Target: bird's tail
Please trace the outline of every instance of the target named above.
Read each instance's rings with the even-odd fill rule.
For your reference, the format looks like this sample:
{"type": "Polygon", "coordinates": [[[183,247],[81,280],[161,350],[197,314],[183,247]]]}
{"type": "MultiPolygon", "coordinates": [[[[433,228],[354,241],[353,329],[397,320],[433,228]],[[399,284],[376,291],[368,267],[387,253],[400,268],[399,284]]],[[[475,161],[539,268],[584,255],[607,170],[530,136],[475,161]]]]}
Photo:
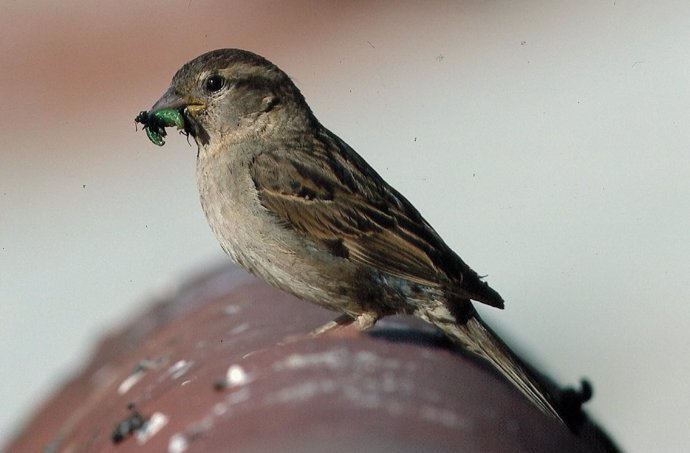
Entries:
{"type": "Polygon", "coordinates": [[[427,312],[423,317],[440,328],[455,342],[459,344],[465,349],[479,356],[487,361],[536,406],[544,413],[563,422],[562,418],[554,406],[553,400],[536,377],[529,373],[521,361],[493,331],[481,319],[472,307],[469,314],[459,323],[453,316],[437,316],[432,312],[427,312]]]}

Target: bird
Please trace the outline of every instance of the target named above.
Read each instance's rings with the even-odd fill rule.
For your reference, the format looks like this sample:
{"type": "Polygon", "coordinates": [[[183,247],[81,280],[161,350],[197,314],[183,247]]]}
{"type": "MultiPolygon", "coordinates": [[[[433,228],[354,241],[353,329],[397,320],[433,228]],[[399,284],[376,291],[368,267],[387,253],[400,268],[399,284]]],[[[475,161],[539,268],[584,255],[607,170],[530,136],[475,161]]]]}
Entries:
{"type": "Polygon", "coordinates": [[[488,363],[547,416],[562,421],[554,398],[544,385],[480,317],[472,301],[503,309],[505,300],[450,248],[410,201],[385,181],[352,147],[320,123],[292,79],[274,64],[253,52],[239,49],[217,49],[192,59],[176,72],[168,89],[150,110],[136,117],[157,144],[162,142],[163,127],[176,125],[186,134],[191,135],[197,144],[196,175],[202,209],[223,250],[237,263],[265,281],[300,298],[340,313],[339,318],[320,329],[318,333],[352,323],[362,331],[372,326],[383,317],[396,314],[413,315],[438,327],[454,343],[488,363]]]}

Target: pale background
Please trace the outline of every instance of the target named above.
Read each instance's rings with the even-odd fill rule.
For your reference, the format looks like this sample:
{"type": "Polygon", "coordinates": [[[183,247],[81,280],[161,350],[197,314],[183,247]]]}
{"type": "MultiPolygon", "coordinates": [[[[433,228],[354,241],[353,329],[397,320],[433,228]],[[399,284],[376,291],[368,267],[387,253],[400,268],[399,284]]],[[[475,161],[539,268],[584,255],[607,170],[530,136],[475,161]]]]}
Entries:
{"type": "Polygon", "coordinates": [[[224,259],[198,205],[194,173],[195,148],[173,132],[164,148],[157,148],[134,128],[133,117],[154,103],[180,65],[204,51],[225,46],[250,49],[271,59],[293,77],[321,121],[347,141],[420,209],[448,243],[497,288],[508,302],[506,311],[482,310],[496,327],[533,361],[566,385],[586,376],[595,384],[595,399],[586,407],[628,451],[679,451],[686,446],[689,411],[690,243],[690,3],[686,1],[528,1],[418,2],[118,1],[10,2],[0,1],[0,362],[0,444],[28,417],[34,406],[83,362],[101,335],[136,315],[151,296],[224,259]]]}

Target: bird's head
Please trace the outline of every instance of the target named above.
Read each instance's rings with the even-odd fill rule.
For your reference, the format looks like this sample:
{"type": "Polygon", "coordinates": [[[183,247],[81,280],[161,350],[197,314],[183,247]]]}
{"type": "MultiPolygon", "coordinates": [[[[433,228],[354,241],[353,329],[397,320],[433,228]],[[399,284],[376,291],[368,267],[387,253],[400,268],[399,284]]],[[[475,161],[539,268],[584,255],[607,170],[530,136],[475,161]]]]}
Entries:
{"type": "Polygon", "coordinates": [[[269,129],[290,125],[294,127],[302,123],[308,123],[312,115],[302,95],[287,75],[276,66],[259,55],[239,49],[220,49],[203,54],[184,65],[174,76],[170,87],[148,112],[142,112],[136,119],[149,128],[149,137],[155,142],[151,132],[165,135],[163,127],[177,126],[194,137],[200,148],[221,141],[238,139],[249,134],[262,133],[269,129]]]}

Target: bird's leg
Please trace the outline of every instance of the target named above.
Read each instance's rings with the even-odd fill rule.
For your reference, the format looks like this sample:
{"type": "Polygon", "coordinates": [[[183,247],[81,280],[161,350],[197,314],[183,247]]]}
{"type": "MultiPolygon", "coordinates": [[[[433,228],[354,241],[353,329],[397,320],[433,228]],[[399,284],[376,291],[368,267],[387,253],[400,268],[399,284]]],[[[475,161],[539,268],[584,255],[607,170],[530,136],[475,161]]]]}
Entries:
{"type": "Polygon", "coordinates": [[[312,336],[317,336],[326,333],[334,333],[353,325],[359,333],[372,327],[380,317],[376,314],[371,312],[366,312],[357,316],[356,318],[348,314],[342,314],[335,319],[316,329],[309,334],[312,336]]]}
{"type": "Polygon", "coordinates": [[[332,321],[329,322],[314,330],[309,334],[312,336],[317,336],[326,333],[331,332],[337,329],[351,325],[356,319],[348,314],[342,314],[332,321]]]}

